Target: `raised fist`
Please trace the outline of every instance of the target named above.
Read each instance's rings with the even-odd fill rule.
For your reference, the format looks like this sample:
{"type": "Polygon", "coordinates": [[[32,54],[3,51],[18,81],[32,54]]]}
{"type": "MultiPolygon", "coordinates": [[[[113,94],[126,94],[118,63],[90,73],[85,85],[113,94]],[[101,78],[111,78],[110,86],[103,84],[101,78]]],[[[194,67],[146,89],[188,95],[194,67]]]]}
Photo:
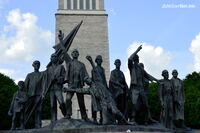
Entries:
{"type": "Polygon", "coordinates": [[[59,30],[58,37],[60,41],[63,40],[64,36],[64,33],[62,33],[62,30],[59,30]]]}
{"type": "Polygon", "coordinates": [[[92,61],[92,57],[88,55],[87,54],[86,58],[88,61],[92,61]]]}

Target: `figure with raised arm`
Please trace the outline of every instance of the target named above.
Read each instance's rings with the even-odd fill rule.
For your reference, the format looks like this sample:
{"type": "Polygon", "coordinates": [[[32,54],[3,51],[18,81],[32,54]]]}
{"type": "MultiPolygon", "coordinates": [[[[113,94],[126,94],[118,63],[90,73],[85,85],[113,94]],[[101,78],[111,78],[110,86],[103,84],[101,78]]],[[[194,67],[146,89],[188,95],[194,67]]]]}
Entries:
{"type": "MultiPolygon", "coordinates": [[[[103,67],[102,68],[103,59],[101,55],[97,55],[95,60],[96,64],[97,65],[93,68],[91,73],[92,73],[92,81],[94,78],[94,72],[92,72],[96,70],[93,69],[96,69],[100,75],[102,79],[102,84],[107,88],[108,88],[106,79],[105,75],[105,71],[103,67]]],[[[92,117],[94,122],[97,123],[98,123],[97,120],[97,112],[95,111],[94,110],[92,105],[92,117]]],[[[102,111],[100,111],[100,123],[102,123],[102,111]]]]}
{"type": "Polygon", "coordinates": [[[148,123],[148,107],[147,98],[144,91],[144,79],[146,78],[151,81],[157,81],[157,79],[147,73],[139,64],[139,56],[136,54],[142,49],[142,45],[140,46],[139,46],[135,52],[129,57],[128,62],[128,66],[130,73],[131,81],[130,85],[131,99],[133,106],[131,117],[130,121],[136,123],[135,121],[136,115],[136,111],[138,110],[136,106],[138,103],[138,101],[141,101],[141,105],[142,104],[145,111],[143,112],[147,112],[145,114],[145,125],[149,124],[148,123]]]}

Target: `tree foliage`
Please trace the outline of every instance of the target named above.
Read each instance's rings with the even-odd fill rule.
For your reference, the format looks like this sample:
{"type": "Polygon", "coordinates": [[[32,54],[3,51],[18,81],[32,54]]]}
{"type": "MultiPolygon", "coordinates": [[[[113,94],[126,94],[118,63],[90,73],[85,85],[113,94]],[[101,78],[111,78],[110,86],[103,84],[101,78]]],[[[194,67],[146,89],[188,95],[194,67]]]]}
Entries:
{"type": "Polygon", "coordinates": [[[12,121],[10,116],[8,116],[8,112],[13,95],[18,89],[17,85],[14,82],[14,81],[7,76],[4,75],[0,73],[0,129],[9,129],[12,121]]]}

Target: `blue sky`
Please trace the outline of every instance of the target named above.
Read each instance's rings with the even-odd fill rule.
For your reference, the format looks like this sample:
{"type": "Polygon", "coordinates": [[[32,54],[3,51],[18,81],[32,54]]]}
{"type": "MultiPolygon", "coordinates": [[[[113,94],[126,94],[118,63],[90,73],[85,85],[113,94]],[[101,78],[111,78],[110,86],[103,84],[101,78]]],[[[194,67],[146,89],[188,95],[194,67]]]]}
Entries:
{"type": "MultiPolygon", "coordinates": [[[[200,11],[200,0],[127,0],[122,2],[121,0],[105,0],[105,7],[108,14],[109,37],[110,51],[110,59],[111,69],[115,68],[113,64],[115,58],[121,59],[123,64],[121,69],[126,73],[128,73],[126,64],[128,56],[141,44],[144,44],[141,54],[141,60],[145,65],[148,72],[161,79],[160,74],[163,69],[167,69],[171,72],[174,68],[178,69],[181,78],[193,71],[200,71],[200,55],[198,49],[200,52],[200,19],[199,15],[200,11]],[[163,8],[163,6],[180,6],[181,4],[186,6],[193,5],[193,9],[188,7],[182,8],[178,7],[174,8],[163,8]]],[[[58,0],[0,0],[0,43],[1,53],[6,53],[5,55],[1,54],[0,67],[0,71],[6,73],[14,79],[17,80],[25,78],[26,74],[32,71],[32,67],[31,64],[32,60],[37,59],[41,60],[43,71],[49,60],[49,57],[52,52],[51,46],[54,45],[55,23],[55,15],[58,5],[58,0]],[[12,57],[12,51],[16,52],[15,47],[12,48],[12,42],[21,41],[16,37],[20,38],[22,33],[29,37],[34,36],[33,41],[35,41],[35,47],[40,48],[41,44],[45,44],[45,50],[41,51],[41,54],[35,52],[35,50],[28,50],[26,46],[25,47],[17,51],[20,58],[12,57]],[[27,23],[33,26],[34,34],[29,31],[28,33],[24,33],[27,29],[21,30],[17,28],[21,27],[19,23],[26,25],[27,23]],[[16,14],[21,15],[19,18],[13,19],[16,14]],[[41,36],[36,34],[48,34],[48,36],[41,36]],[[51,37],[50,41],[47,40],[51,37]]],[[[28,42],[25,38],[24,44],[25,46],[28,42]]],[[[16,44],[17,47],[20,44],[16,44]]],[[[31,47],[34,44],[30,44],[31,47]]]]}

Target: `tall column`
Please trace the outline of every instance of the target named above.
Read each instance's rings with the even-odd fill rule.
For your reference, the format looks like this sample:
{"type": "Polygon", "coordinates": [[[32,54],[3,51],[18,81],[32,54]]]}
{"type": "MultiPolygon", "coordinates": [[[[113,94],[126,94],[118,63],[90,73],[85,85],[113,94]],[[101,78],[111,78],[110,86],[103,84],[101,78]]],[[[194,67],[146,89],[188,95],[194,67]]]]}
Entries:
{"type": "Polygon", "coordinates": [[[99,0],[99,8],[100,10],[104,10],[104,0],[99,0]]]}
{"type": "Polygon", "coordinates": [[[74,7],[74,0],[71,0],[71,8],[73,11],[74,7]]]}
{"type": "Polygon", "coordinates": [[[99,10],[99,0],[96,0],[96,10],[99,10]]]}
{"type": "Polygon", "coordinates": [[[64,9],[64,0],[59,0],[59,7],[57,8],[61,9],[64,9]]]}
{"type": "Polygon", "coordinates": [[[67,0],[64,0],[64,9],[67,9],[67,0]]]}
{"type": "Polygon", "coordinates": [[[92,10],[92,0],[89,0],[89,9],[92,10]]]}
{"type": "Polygon", "coordinates": [[[77,0],[77,8],[79,11],[80,7],[80,0],[77,0]]]}
{"type": "Polygon", "coordinates": [[[84,9],[83,7],[84,11],[86,8],[86,0],[83,0],[83,5],[84,9]]]}

